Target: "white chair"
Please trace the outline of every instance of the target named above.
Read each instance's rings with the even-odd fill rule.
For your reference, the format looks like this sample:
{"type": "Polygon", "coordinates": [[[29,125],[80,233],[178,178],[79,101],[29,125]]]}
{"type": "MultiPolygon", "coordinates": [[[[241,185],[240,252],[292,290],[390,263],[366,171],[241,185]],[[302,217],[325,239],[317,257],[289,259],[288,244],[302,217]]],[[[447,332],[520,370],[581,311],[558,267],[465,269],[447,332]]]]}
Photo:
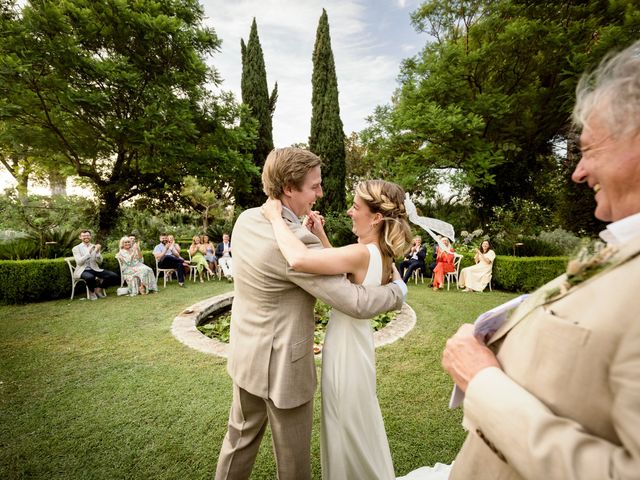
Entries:
{"type": "Polygon", "coordinates": [[[85,283],[87,299],[91,298],[90,297],[90,292],[85,280],[81,278],[75,278],[74,274],[76,269],[75,261],[74,257],[65,257],[65,261],[69,268],[71,276],[72,282],[72,291],[71,295],[70,300],[73,300],[76,286],[79,282],[85,283]]]}
{"type": "Polygon", "coordinates": [[[454,271],[445,273],[445,278],[447,282],[447,290],[449,290],[451,280],[454,279],[456,283],[456,287],[459,288],[458,283],[460,268],[461,262],[463,255],[454,252],[454,271]]]}
{"type": "MultiPolygon", "coordinates": [[[[189,266],[190,269],[189,274],[189,278],[193,280],[193,282],[196,282],[197,272],[197,265],[192,264],[190,262],[189,266]]],[[[207,276],[207,280],[211,280],[211,275],[208,270],[204,269],[207,276]]],[[[188,250],[189,256],[189,262],[193,261],[192,260],[192,258],[190,250],[188,250]]]]}
{"type": "Polygon", "coordinates": [[[163,287],[166,288],[167,278],[168,277],[170,282],[173,275],[171,274],[176,273],[176,269],[168,268],[161,268],[159,267],[157,258],[155,258],[156,266],[156,284],[158,284],[158,281],[160,272],[164,273],[163,274],[164,282],[163,287]]]}
{"type": "Polygon", "coordinates": [[[424,283],[424,276],[421,268],[416,268],[412,273],[412,278],[414,279],[414,283],[417,284],[419,278],[421,281],[421,283],[424,283]]]}
{"type": "Polygon", "coordinates": [[[124,278],[122,273],[123,271],[124,264],[122,259],[119,255],[115,254],[117,255],[115,256],[118,262],[120,270],[120,275],[121,283],[120,287],[122,288],[124,286],[125,282],[124,278]]]}

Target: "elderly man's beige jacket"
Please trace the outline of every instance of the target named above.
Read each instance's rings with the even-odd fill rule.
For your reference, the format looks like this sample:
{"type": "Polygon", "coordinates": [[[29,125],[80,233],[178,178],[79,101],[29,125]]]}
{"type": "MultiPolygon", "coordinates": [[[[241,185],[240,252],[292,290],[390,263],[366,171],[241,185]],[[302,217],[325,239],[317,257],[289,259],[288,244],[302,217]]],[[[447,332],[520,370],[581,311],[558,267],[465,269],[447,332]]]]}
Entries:
{"type": "Polygon", "coordinates": [[[546,293],[559,279],[536,292],[517,309],[511,319],[495,335],[489,345],[496,350],[503,370],[489,368],[482,371],[469,383],[464,403],[465,421],[469,434],[455,462],[450,478],[455,480],[482,479],[563,479],[640,479],[640,236],[620,248],[611,266],[550,301],[545,301],[546,293]]]}

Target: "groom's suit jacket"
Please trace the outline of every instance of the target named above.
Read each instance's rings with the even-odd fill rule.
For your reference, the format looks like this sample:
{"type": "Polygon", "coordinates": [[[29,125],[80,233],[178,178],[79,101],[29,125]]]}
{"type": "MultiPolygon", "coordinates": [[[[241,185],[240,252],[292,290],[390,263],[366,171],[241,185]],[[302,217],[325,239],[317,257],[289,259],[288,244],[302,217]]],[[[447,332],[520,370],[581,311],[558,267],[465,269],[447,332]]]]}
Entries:
{"type": "MultiPolygon", "coordinates": [[[[316,370],[313,351],[315,322],[313,311],[316,297],[341,311],[358,318],[368,318],[381,312],[400,308],[404,297],[396,284],[377,287],[364,287],[350,283],[345,275],[321,276],[295,272],[288,265],[277,245],[271,224],[262,215],[259,208],[248,209],[240,215],[233,229],[234,249],[234,297],[232,312],[228,372],[237,386],[259,397],[271,399],[278,408],[293,408],[312,400],[316,387],[316,370]]],[[[319,239],[300,224],[290,211],[284,210],[283,217],[297,237],[310,248],[322,248],[319,239]]]]}
{"type": "Polygon", "coordinates": [[[489,346],[496,351],[503,370],[490,368],[481,371],[469,384],[464,401],[465,425],[470,432],[454,464],[451,479],[638,479],[640,473],[640,236],[621,246],[610,267],[575,286],[563,295],[548,301],[545,292],[563,280],[562,276],[532,294],[493,337],[489,346]]]}

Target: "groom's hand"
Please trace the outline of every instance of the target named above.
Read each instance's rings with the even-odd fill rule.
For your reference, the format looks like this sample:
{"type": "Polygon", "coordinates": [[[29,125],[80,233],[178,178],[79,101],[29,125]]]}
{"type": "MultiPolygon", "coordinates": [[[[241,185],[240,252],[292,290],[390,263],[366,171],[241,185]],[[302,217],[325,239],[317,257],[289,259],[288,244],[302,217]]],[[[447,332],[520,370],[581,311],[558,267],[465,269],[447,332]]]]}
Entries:
{"type": "Polygon", "coordinates": [[[466,391],[468,384],[476,374],[485,368],[494,366],[500,368],[500,364],[492,351],[479,341],[474,335],[474,325],[470,324],[464,324],[458,330],[447,342],[442,357],[442,366],[449,374],[461,390],[466,391]]]}

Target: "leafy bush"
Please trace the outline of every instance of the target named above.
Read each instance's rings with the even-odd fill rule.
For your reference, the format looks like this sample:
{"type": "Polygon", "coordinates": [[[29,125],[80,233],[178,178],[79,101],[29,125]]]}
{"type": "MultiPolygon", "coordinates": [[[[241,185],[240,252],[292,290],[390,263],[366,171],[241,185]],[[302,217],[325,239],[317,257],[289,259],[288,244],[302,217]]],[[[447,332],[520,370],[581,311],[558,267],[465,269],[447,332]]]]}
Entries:
{"type": "MultiPolygon", "coordinates": [[[[55,259],[21,260],[0,260],[0,303],[7,304],[25,303],[55,299],[70,296],[71,292],[71,281],[69,269],[62,257],[55,259]]],[[[101,267],[119,273],[119,263],[113,254],[104,254],[101,267]]],[[[152,252],[143,252],[145,263],[155,270],[155,260],[152,252]]],[[[84,292],[84,284],[80,284],[81,288],[81,297],[84,292]]]]}
{"type": "Polygon", "coordinates": [[[325,217],[325,230],[331,244],[335,247],[356,243],[357,239],[352,230],[352,220],[343,212],[330,212],[325,217]]]}
{"type": "Polygon", "coordinates": [[[494,263],[492,281],[495,287],[503,290],[512,291],[530,292],[536,289],[565,272],[567,263],[567,257],[523,257],[497,256],[494,263]]]}

